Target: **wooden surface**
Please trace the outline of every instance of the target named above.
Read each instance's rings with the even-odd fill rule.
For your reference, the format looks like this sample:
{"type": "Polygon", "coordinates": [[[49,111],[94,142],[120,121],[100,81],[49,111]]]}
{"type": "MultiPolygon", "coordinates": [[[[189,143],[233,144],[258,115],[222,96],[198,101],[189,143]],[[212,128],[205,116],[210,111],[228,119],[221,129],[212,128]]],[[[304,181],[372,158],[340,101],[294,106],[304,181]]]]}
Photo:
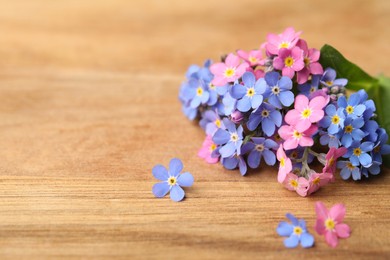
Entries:
{"type": "Polygon", "coordinates": [[[289,25],[304,31],[303,36],[314,48],[328,42],[373,75],[383,72],[389,76],[390,5],[389,1],[215,1],[182,1],[58,0],[10,1],[0,0],[0,259],[32,259],[72,257],[147,259],[290,259],[299,257],[353,259],[390,259],[390,170],[384,170],[380,176],[358,183],[340,181],[326,187],[310,198],[301,198],[281,187],[276,181],[276,169],[269,168],[251,172],[244,178],[238,172],[224,171],[220,165],[208,165],[196,156],[204,136],[202,130],[182,116],[177,96],[178,89],[188,65],[201,62],[209,57],[215,60],[222,54],[239,48],[248,49],[258,47],[264,40],[267,32],[280,32],[289,25]],[[316,236],[316,246],[311,249],[285,249],[274,229],[287,211],[306,219],[312,234],[315,219],[314,204],[319,199],[328,206],[342,201],[347,207],[346,223],[352,227],[352,238],[340,242],[336,249],[328,248],[323,237],[316,236]],[[155,182],[150,171],[155,164],[167,164],[172,157],[179,157],[196,179],[194,187],[186,189],[187,200],[176,204],[168,198],[155,199],[150,189],[155,182]]]}

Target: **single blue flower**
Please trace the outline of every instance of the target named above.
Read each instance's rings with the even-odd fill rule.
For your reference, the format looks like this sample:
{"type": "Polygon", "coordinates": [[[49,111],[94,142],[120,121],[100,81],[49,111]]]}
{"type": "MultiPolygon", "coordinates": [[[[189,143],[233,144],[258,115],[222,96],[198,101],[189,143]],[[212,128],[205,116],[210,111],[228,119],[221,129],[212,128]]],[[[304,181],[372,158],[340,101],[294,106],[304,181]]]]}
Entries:
{"type": "Polygon", "coordinates": [[[337,101],[338,107],[344,108],[346,113],[347,117],[350,117],[354,119],[363,115],[364,111],[366,110],[366,106],[363,104],[361,104],[361,98],[359,93],[354,93],[349,97],[348,102],[345,96],[341,96],[337,101]]]}
{"type": "Polygon", "coordinates": [[[361,178],[361,173],[359,167],[355,166],[349,161],[338,161],[337,164],[337,168],[341,169],[340,175],[343,180],[348,180],[352,175],[353,180],[360,180],[361,178]]]}
{"type": "Polygon", "coordinates": [[[340,129],[344,127],[344,123],[345,117],[343,108],[340,108],[336,109],[336,107],[332,104],[331,104],[326,107],[326,116],[320,121],[320,125],[328,130],[329,134],[333,135],[338,133],[340,129]]]}
{"type": "Polygon", "coordinates": [[[342,145],[347,148],[350,147],[353,141],[360,141],[367,135],[359,128],[362,128],[364,124],[364,119],[360,117],[361,118],[357,118],[353,119],[349,117],[350,118],[346,117],[348,118],[344,121],[344,127],[342,131],[342,135],[341,140],[342,145]]]}
{"type": "Polygon", "coordinates": [[[298,89],[300,92],[300,94],[302,94],[306,96],[306,97],[310,97],[311,94],[318,90],[320,78],[321,78],[321,75],[312,75],[312,77],[311,81],[301,85],[298,85],[298,89]]]}
{"type": "Polygon", "coordinates": [[[345,158],[349,158],[350,162],[355,166],[357,166],[360,164],[367,168],[367,167],[371,166],[372,162],[372,157],[367,153],[373,151],[374,144],[371,142],[365,142],[361,143],[358,141],[353,141],[347,152],[343,157],[345,158]]]}
{"type": "Polygon", "coordinates": [[[266,86],[258,81],[256,83],[256,78],[252,72],[245,72],[242,77],[242,81],[243,85],[239,84],[236,84],[231,88],[230,93],[233,98],[237,99],[237,109],[242,112],[246,112],[251,109],[256,109],[260,106],[263,101],[263,95],[266,89],[266,86]]]}
{"type": "Polygon", "coordinates": [[[276,161],[275,152],[271,150],[275,150],[280,146],[276,142],[271,139],[266,139],[262,137],[252,137],[250,141],[243,145],[241,152],[244,154],[249,153],[247,160],[250,168],[255,169],[259,167],[262,158],[264,158],[266,164],[271,166],[275,165],[276,161]]]}
{"type": "Polygon", "coordinates": [[[264,102],[258,109],[251,113],[251,114],[247,123],[247,126],[249,130],[254,131],[259,125],[261,122],[263,132],[268,136],[272,136],[275,133],[276,127],[280,127],[282,123],[282,116],[279,110],[277,110],[271,105],[264,102]]]}
{"type": "Polygon", "coordinates": [[[214,106],[217,104],[218,100],[224,96],[228,89],[228,86],[221,86],[217,87],[210,82],[207,86],[208,86],[208,90],[210,97],[209,96],[209,100],[207,103],[208,106],[214,106]]]}
{"type": "Polygon", "coordinates": [[[372,157],[374,162],[382,163],[382,155],[385,155],[390,154],[390,145],[388,144],[387,143],[388,139],[388,135],[385,129],[381,128],[380,128],[377,130],[378,136],[377,140],[373,148],[372,153],[372,157]]]}
{"type": "Polygon", "coordinates": [[[184,198],[185,194],[184,190],[180,187],[189,187],[193,185],[194,179],[192,175],[188,172],[180,174],[183,168],[183,165],[180,159],[175,158],[170,161],[169,167],[168,171],[164,166],[160,165],[156,165],[152,170],[153,176],[157,179],[164,182],[157,183],[153,185],[152,191],[155,196],[159,198],[164,197],[170,191],[170,197],[172,200],[177,202],[182,200],[184,198]]]}
{"type": "Polygon", "coordinates": [[[324,72],[320,80],[320,83],[324,86],[330,88],[334,86],[343,87],[348,84],[348,80],[343,78],[339,79],[336,79],[336,72],[335,70],[331,68],[327,68],[324,72]]]}
{"type": "Polygon", "coordinates": [[[280,236],[289,237],[284,240],[285,247],[289,248],[293,248],[297,247],[299,242],[303,248],[308,248],[314,246],[314,238],[307,230],[306,226],[306,222],[302,219],[299,220],[289,213],[287,213],[286,216],[291,222],[291,224],[284,221],[280,222],[276,230],[280,236]]]}
{"type": "Polygon", "coordinates": [[[216,133],[214,134],[213,138],[213,142],[218,145],[221,145],[219,152],[222,158],[232,157],[234,154],[241,155],[241,148],[243,141],[243,127],[240,125],[237,129],[235,124],[228,119],[224,117],[223,123],[226,129],[218,129],[216,133]]]}
{"type": "Polygon", "coordinates": [[[274,71],[266,73],[264,78],[260,78],[258,81],[260,85],[267,88],[263,96],[268,98],[268,102],[277,108],[281,109],[282,105],[288,108],[294,101],[294,94],[290,91],[292,88],[292,82],[290,78],[285,76],[280,77],[279,73],[274,71]]]}
{"type": "Polygon", "coordinates": [[[189,103],[192,108],[196,108],[200,106],[201,104],[205,104],[208,102],[210,95],[207,88],[207,85],[203,82],[197,79],[193,78],[188,81],[184,90],[183,91],[183,96],[189,103]]]}
{"type": "Polygon", "coordinates": [[[225,128],[221,119],[217,112],[216,112],[212,110],[207,110],[202,114],[202,118],[199,123],[201,127],[205,130],[206,134],[211,136],[220,128],[225,128]]]}
{"type": "Polygon", "coordinates": [[[321,145],[328,145],[329,148],[333,147],[337,148],[340,146],[340,142],[339,137],[340,134],[338,133],[334,135],[329,134],[329,133],[324,131],[320,131],[320,141],[321,145]]]}
{"type": "Polygon", "coordinates": [[[225,158],[221,158],[221,162],[224,167],[229,170],[233,170],[237,168],[238,167],[241,174],[243,176],[246,174],[247,170],[247,165],[244,159],[241,155],[233,155],[233,156],[225,158]]]}
{"type": "Polygon", "coordinates": [[[378,175],[381,171],[381,165],[382,163],[374,161],[373,161],[371,166],[367,168],[361,166],[361,171],[363,175],[367,178],[369,177],[369,174],[374,175],[378,175]]]}

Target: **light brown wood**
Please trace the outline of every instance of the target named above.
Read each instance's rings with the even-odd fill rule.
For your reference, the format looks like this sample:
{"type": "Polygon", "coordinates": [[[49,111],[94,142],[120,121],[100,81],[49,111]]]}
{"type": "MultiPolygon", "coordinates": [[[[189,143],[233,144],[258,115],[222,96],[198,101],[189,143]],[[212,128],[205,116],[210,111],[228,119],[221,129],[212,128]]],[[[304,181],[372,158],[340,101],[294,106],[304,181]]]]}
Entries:
{"type": "Polygon", "coordinates": [[[201,129],[182,115],[177,97],[178,89],[188,65],[195,63],[201,64],[206,58],[218,59],[219,55],[239,48],[248,49],[256,47],[264,41],[267,32],[279,32],[289,25],[304,31],[303,37],[313,46],[318,48],[325,43],[333,45],[349,58],[374,75],[382,72],[389,75],[390,1],[205,1],[143,1],[97,0],[93,1],[1,0],[0,8],[0,259],[82,258],[185,259],[281,259],[302,257],[352,259],[390,259],[390,171],[385,169],[380,176],[357,183],[339,179],[309,198],[301,198],[281,187],[276,181],[276,169],[268,167],[241,177],[239,173],[224,170],[218,165],[208,165],[196,156],[204,136],[201,129]],[[174,203],[169,198],[155,199],[150,190],[155,181],[150,171],[156,163],[167,164],[172,157],[179,157],[196,179],[194,186],[186,189],[187,198],[182,203],[174,203]],[[328,206],[340,202],[345,203],[348,212],[345,221],[352,229],[351,238],[341,241],[337,249],[330,249],[313,229],[315,219],[314,204],[319,199],[328,206]],[[315,234],[316,244],[312,249],[285,249],[274,229],[287,211],[306,219],[311,232],[315,234]]]}

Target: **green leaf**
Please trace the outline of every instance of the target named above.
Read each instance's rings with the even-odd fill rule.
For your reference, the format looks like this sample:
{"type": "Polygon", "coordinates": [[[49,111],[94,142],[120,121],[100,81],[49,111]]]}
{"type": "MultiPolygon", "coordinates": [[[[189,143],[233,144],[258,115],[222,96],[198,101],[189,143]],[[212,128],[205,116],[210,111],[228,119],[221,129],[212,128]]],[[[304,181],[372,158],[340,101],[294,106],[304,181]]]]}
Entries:
{"type": "MultiPolygon", "coordinates": [[[[380,76],[377,78],[371,76],[356,65],[348,60],[338,51],[330,45],[324,45],[321,49],[321,53],[320,62],[324,68],[330,67],[336,70],[338,78],[344,78],[348,79],[347,89],[358,91],[362,89],[366,90],[370,98],[375,102],[376,108],[377,120],[380,126],[386,129],[387,133],[390,134],[390,119],[389,115],[390,111],[390,78],[384,76],[380,76]]],[[[384,156],[384,164],[388,167],[390,167],[390,156],[384,156]]]]}
{"type": "Polygon", "coordinates": [[[320,62],[324,68],[330,67],[336,70],[338,78],[344,78],[348,79],[348,84],[347,88],[353,90],[357,91],[361,89],[367,90],[378,85],[378,79],[371,76],[364,71],[356,65],[348,60],[338,51],[330,45],[324,45],[321,50],[320,62]]]}

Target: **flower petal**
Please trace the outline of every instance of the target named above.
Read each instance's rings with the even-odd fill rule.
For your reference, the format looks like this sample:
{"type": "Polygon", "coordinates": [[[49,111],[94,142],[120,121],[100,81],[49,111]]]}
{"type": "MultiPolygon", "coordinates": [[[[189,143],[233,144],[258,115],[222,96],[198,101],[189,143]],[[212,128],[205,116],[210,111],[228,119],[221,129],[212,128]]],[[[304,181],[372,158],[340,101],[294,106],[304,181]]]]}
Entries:
{"type": "Polygon", "coordinates": [[[180,174],[177,179],[177,183],[181,186],[185,187],[189,187],[193,185],[194,179],[191,173],[187,172],[186,173],[180,174]]]}
{"type": "Polygon", "coordinates": [[[338,203],[340,204],[335,204],[329,211],[329,217],[336,221],[337,223],[341,223],[343,221],[346,211],[344,204],[338,203]]]}
{"type": "Polygon", "coordinates": [[[301,246],[305,248],[308,248],[313,246],[314,242],[314,238],[311,234],[307,233],[303,233],[300,238],[301,242],[301,246]]]}
{"type": "Polygon", "coordinates": [[[325,238],[328,245],[334,248],[336,247],[338,243],[338,239],[336,233],[331,231],[329,231],[325,233],[325,238]]]}
{"type": "Polygon", "coordinates": [[[348,238],[350,236],[351,230],[350,232],[350,228],[347,224],[341,223],[342,224],[337,224],[335,227],[336,232],[338,237],[344,238],[348,238]]]}
{"type": "Polygon", "coordinates": [[[322,202],[316,202],[315,206],[315,210],[317,215],[317,218],[319,218],[323,220],[325,220],[328,216],[328,211],[325,206],[322,202]]]}
{"type": "Polygon", "coordinates": [[[278,226],[276,232],[277,230],[277,233],[281,236],[290,236],[293,232],[293,225],[290,224],[286,222],[280,222],[278,226]]]}
{"type": "Polygon", "coordinates": [[[178,185],[174,185],[176,186],[173,186],[170,192],[170,198],[174,201],[178,202],[182,200],[184,198],[185,194],[184,190],[178,185]]]}
{"type": "Polygon", "coordinates": [[[298,246],[299,242],[299,237],[293,234],[294,235],[292,235],[288,238],[284,240],[284,243],[285,247],[290,248],[294,248],[298,246]]]}
{"type": "Polygon", "coordinates": [[[152,191],[155,196],[159,198],[164,197],[169,191],[170,187],[167,182],[160,182],[162,183],[157,183],[153,185],[152,191]]]}
{"type": "Polygon", "coordinates": [[[156,165],[152,170],[153,176],[157,179],[162,181],[166,181],[169,177],[168,171],[164,166],[160,165],[156,165]]]}
{"type": "Polygon", "coordinates": [[[228,142],[230,138],[230,134],[226,131],[221,129],[218,129],[216,133],[214,135],[212,139],[215,144],[220,145],[224,144],[228,142]]]}

